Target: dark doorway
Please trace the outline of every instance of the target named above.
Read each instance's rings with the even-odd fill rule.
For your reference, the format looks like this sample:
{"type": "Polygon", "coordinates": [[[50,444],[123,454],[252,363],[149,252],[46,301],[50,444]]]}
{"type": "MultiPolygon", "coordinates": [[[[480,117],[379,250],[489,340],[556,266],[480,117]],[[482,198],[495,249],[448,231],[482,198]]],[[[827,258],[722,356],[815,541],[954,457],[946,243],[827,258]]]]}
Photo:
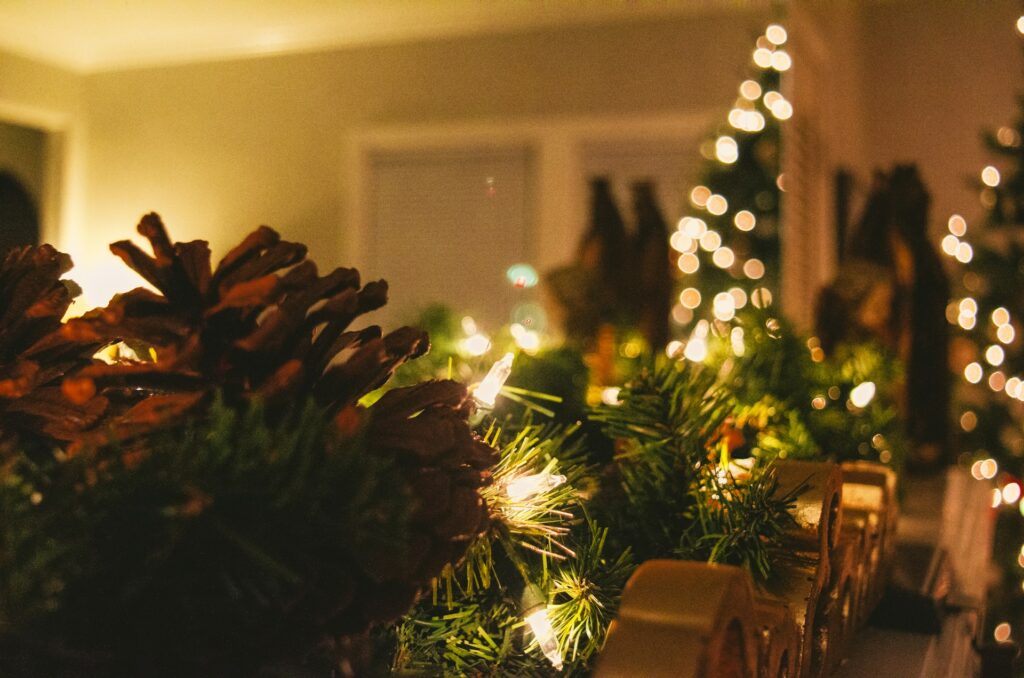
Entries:
{"type": "Polygon", "coordinates": [[[46,174],[47,134],[44,130],[15,124],[0,122],[0,253],[12,247],[39,243],[41,234],[42,210],[46,174]]]}
{"type": "Polygon", "coordinates": [[[23,184],[10,172],[0,172],[0,255],[17,246],[39,243],[39,224],[38,211],[34,201],[23,184]]]}

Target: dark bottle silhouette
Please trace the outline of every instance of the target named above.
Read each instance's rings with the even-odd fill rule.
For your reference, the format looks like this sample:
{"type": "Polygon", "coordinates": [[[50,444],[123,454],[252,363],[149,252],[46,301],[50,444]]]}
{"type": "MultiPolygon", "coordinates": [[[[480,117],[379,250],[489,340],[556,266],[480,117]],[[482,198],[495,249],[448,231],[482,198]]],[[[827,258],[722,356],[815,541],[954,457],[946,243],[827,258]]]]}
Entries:
{"type": "Polygon", "coordinates": [[[622,216],[617,206],[607,177],[591,178],[591,204],[589,229],[580,241],[578,261],[582,267],[593,274],[596,282],[603,291],[605,311],[600,314],[609,322],[628,320],[628,306],[630,302],[629,239],[622,216]]]}
{"type": "Polygon", "coordinates": [[[633,204],[637,228],[632,255],[631,278],[639,328],[653,350],[657,351],[667,344],[669,331],[668,320],[671,305],[673,284],[670,268],[668,228],[657,202],[654,184],[649,181],[640,181],[633,184],[633,204]]]}

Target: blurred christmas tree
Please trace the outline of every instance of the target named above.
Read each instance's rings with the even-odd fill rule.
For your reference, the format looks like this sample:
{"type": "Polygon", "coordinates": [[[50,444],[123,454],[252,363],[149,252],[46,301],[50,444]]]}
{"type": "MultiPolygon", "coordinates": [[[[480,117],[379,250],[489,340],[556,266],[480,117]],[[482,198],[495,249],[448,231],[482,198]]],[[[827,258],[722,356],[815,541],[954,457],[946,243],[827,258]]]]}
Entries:
{"type": "MultiPolygon", "coordinates": [[[[782,74],[790,69],[793,61],[784,47],[788,37],[784,27],[772,23],[757,40],[752,59],[758,73],[740,84],[738,97],[728,115],[727,122],[700,149],[707,161],[701,172],[699,184],[688,193],[693,210],[679,221],[677,232],[671,235],[671,247],[678,253],[677,266],[680,273],[680,295],[671,315],[676,323],[685,327],[696,317],[711,315],[725,322],[749,302],[755,289],[777,290],[780,257],[779,240],[780,206],[784,180],[780,172],[780,123],[793,115],[792,104],[780,93],[782,74]]],[[[760,296],[766,301],[771,293],[761,292],[760,296]]]]}
{"type": "Polygon", "coordinates": [[[1024,520],[1020,514],[1021,478],[1024,472],[1024,354],[1020,337],[1024,315],[1024,167],[1024,97],[1020,97],[1018,117],[1014,124],[983,133],[983,142],[994,158],[971,183],[977,188],[984,215],[978,224],[970,225],[959,213],[949,216],[941,250],[959,264],[952,278],[955,296],[947,306],[947,321],[960,328],[952,342],[952,366],[956,380],[954,399],[962,461],[970,464],[975,479],[994,482],[993,505],[998,511],[993,559],[1003,572],[998,583],[990,589],[986,638],[1001,641],[1011,637],[1006,622],[1019,629],[1024,625],[1024,599],[1021,575],[1024,562],[1024,520]]]}

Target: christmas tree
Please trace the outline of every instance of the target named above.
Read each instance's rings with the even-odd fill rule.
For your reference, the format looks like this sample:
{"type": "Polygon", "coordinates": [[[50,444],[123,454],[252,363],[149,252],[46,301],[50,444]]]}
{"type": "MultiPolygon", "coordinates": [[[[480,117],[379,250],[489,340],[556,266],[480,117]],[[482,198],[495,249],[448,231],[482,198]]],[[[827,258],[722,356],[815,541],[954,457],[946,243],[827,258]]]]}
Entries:
{"type": "MultiPolygon", "coordinates": [[[[749,302],[768,303],[773,291],[778,290],[781,201],[784,178],[780,172],[780,123],[792,117],[793,107],[781,92],[783,74],[791,68],[792,60],[785,48],[788,36],[784,26],[772,23],[758,39],[751,59],[756,72],[740,84],[738,96],[721,128],[700,147],[705,160],[698,184],[688,192],[692,210],[683,216],[671,238],[679,275],[679,299],[671,314],[678,325],[686,326],[699,317],[728,321],[749,302]]],[[[705,332],[696,327],[698,337],[705,332]]]]}
{"type": "Polygon", "coordinates": [[[959,330],[952,340],[952,362],[957,383],[954,395],[961,455],[976,479],[993,482],[993,507],[998,510],[994,555],[1003,575],[990,592],[986,636],[1001,642],[1010,638],[1011,628],[1024,624],[1021,567],[1024,563],[1024,521],[1019,510],[1024,471],[1024,351],[1021,339],[1024,315],[1024,176],[1024,98],[1020,98],[1017,121],[984,134],[982,140],[993,159],[971,183],[977,190],[984,216],[973,224],[960,214],[950,215],[941,247],[954,266],[955,296],[947,307],[947,320],[959,330]]]}

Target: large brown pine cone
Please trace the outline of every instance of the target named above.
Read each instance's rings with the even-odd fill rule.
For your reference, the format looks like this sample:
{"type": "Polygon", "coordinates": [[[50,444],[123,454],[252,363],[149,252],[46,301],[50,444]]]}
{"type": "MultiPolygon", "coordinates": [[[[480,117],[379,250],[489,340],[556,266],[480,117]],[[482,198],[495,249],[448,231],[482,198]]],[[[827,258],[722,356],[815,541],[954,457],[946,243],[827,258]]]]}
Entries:
{"type": "Polygon", "coordinates": [[[97,342],[134,341],[153,347],[156,361],[90,366],[67,383],[67,391],[87,397],[98,392],[118,404],[119,413],[105,434],[127,440],[191,411],[205,401],[213,390],[221,390],[229,400],[259,397],[273,406],[309,394],[336,412],[385,382],[399,364],[428,350],[426,333],[405,326],[383,337],[379,326],[349,329],[356,317],[385,305],[388,285],[380,280],[361,286],[358,270],[340,267],[321,277],[302,244],[282,241],[276,232],[266,226],[252,232],[212,269],[208,244],[204,241],[172,243],[159,216],[153,212],[142,218],[136,230],[151,242],[153,257],[129,241],[114,242],[110,249],[159,291],[140,288],[115,296],[108,305],[69,322],[63,331],[70,336],[87,336],[97,342]]]}
{"type": "Polygon", "coordinates": [[[16,447],[46,446],[73,438],[79,431],[94,424],[106,407],[105,399],[85,396],[73,403],[62,394],[61,383],[66,374],[92,362],[92,356],[102,342],[70,332],[60,332],[62,319],[79,290],[75,284],[61,278],[72,266],[70,257],[48,245],[16,248],[7,253],[0,264],[0,443],[17,442],[16,447]]]}
{"type": "MultiPolygon", "coordinates": [[[[355,589],[353,606],[338,618],[337,632],[347,633],[362,630],[367,623],[392,620],[405,613],[415,601],[416,595],[450,563],[458,563],[472,539],[488,528],[488,509],[477,490],[490,481],[490,468],[497,460],[497,452],[473,434],[467,421],[473,407],[464,385],[451,381],[431,381],[416,386],[391,390],[362,414],[369,417],[366,442],[369,450],[395,458],[412,492],[413,508],[405,557],[399,561],[388,551],[363,553],[360,564],[364,581],[355,589]]],[[[353,423],[352,410],[343,410],[336,418],[339,428],[344,429],[353,423]]]]}

